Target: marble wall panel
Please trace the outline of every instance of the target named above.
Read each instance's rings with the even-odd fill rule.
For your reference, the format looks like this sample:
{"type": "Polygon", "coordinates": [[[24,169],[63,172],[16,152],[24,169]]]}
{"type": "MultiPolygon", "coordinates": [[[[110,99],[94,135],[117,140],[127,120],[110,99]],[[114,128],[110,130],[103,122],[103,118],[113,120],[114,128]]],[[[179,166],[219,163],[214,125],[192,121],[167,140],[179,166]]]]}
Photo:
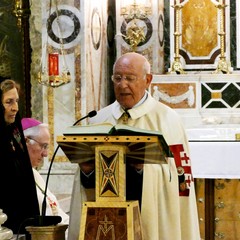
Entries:
{"type": "Polygon", "coordinates": [[[175,109],[182,116],[185,126],[188,128],[194,125],[211,124],[240,124],[240,74],[229,74],[225,75],[221,74],[203,74],[199,75],[191,74],[173,75],[169,74],[167,75],[154,75],[152,83],[150,87],[151,94],[158,100],[175,109]]]}

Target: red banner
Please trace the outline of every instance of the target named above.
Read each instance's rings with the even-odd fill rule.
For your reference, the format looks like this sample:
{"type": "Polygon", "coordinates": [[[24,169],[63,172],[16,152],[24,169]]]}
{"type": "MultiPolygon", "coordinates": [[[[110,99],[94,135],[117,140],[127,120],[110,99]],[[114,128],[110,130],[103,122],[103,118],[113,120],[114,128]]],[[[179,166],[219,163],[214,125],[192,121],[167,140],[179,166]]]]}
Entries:
{"type": "Polygon", "coordinates": [[[178,174],[179,178],[179,195],[182,196],[189,196],[189,191],[190,185],[193,180],[191,170],[191,166],[189,157],[188,157],[186,152],[185,152],[182,144],[175,144],[177,145],[172,145],[170,146],[170,150],[172,151],[177,169],[178,174]]]}

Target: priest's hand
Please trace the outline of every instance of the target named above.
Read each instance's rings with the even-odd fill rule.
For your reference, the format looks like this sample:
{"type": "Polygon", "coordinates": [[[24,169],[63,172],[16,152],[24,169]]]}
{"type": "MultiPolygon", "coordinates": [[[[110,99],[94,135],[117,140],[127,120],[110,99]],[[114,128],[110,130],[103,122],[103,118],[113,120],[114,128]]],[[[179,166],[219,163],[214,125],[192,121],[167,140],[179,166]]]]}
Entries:
{"type": "Polygon", "coordinates": [[[133,166],[131,167],[135,168],[136,171],[139,171],[143,169],[143,163],[133,163],[135,164],[131,163],[130,166],[133,166]]]}
{"type": "Polygon", "coordinates": [[[81,171],[87,175],[92,172],[95,168],[95,161],[93,160],[89,160],[91,161],[84,162],[79,164],[81,171]]]}

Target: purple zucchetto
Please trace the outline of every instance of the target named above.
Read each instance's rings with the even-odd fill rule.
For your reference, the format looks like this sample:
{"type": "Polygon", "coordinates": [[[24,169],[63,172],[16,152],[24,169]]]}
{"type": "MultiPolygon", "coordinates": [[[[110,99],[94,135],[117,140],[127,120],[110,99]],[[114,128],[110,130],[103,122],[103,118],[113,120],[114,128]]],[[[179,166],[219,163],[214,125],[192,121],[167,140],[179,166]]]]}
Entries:
{"type": "Polygon", "coordinates": [[[43,123],[33,118],[23,118],[21,121],[23,130],[25,130],[32,127],[42,124],[43,123]]]}

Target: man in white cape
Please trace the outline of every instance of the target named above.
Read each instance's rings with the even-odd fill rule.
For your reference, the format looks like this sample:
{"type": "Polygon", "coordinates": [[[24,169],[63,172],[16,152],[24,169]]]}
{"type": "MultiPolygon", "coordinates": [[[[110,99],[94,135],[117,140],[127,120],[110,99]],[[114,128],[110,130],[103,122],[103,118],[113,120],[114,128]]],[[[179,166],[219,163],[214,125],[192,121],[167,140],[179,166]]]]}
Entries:
{"type": "MultiPolygon", "coordinates": [[[[191,171],[188,142],[180,117],[174,110],[163,104],[155,100],[146,90],[150,85],[152,78],[150,71],[150,65],[146,58],[139,54],[133,52],[122,55],[116,62],[114,66],[112,79],[114,83],[114,89],[116,100],[114,103],[100,110],[95,117],[90,119],[90,124],[97,123],[109,122],[114,125],[124,123],[128,125],[143,129],[159,131],[163,135],[173,154],[174,158],[169,157],[166,164],[150,164],[138,165],[136,170],[142,167],[143,180],[142,187],[141,216],[143,235],[145,240],[200,240],[199,226],[195,194],[194,184],[191,171]],[[129,116],[127,120],[123,116],[127,109],[129,116]]],[[[69,236],[68,240],[78,240],[80,231],[81,206],[84,201],[90,201],[94,200],[94,189],[87,189],[82,186],[80,179],[80,172],[85,170],[79,168],[75,176],[70,213],[69,236]]]]}
{"type": "MultiPolygon", "coordinates": [[[[43,163],[44,157],[48,157],[48,149],[50,141],[50,134],[49,129],[47,124],[41,122],[36,119],[32,118],[23,118],[21,121],[28,151],[32,167],[36,188],[39,205],[40,214],[42,211],[42,206],[44,198],[44,194],[46,185],[46,183],[41,175],[37,169],[39,169],[43,163]]],[[[64,212],[64,211],[61,207],[59,202],[55,195],[53,194],[49,188],[47,188],[46,205],[46,216],[61,216],[62,219],[61,224],[69,224],[69,218],[68,214],[64,212]]]]}

